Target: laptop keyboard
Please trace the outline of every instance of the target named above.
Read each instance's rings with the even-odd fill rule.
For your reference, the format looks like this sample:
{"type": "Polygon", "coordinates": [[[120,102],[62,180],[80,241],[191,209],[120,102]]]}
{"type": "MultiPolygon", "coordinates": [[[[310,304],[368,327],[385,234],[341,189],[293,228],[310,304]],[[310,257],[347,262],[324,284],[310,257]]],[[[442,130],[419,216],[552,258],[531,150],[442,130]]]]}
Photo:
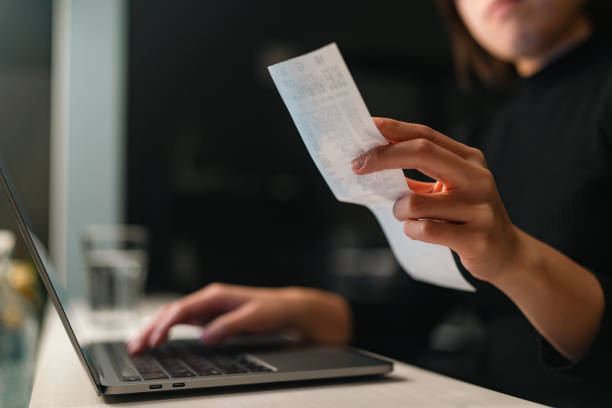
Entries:
{"type": "Polygon", "coordinates": [[[110,343],[105,346],[112,357],[117,372],[123,381],[158,380],[172,378],[185,378],[201,376],[209,376],[269,372],[273,370],[252,360],[245,353],[233,353],[211,352],[197,346],[185,345],[178,348],[166,345],[158,349],[148,351],[139,355],[130,357],[122,343],[110,343]]]}

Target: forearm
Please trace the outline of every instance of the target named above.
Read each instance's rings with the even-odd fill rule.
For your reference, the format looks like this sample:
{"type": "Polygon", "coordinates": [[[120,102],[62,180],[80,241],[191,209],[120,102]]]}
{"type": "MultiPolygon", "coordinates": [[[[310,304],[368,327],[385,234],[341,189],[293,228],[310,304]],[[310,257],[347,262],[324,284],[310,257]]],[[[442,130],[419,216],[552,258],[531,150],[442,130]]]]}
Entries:
{"type": "Polygon", "coordinates": [[[518,230],[513,224],[497,188],[494,176],[488,168],[483,153],[424,126],[375,117],[375,122],[382,135],[391,143],[375,147],[352,161],[351,165],[355,174],[365,175],[388,169],[415,169],[435,180],[435,184],[408,181],[414,193],[402,196],[394,203],[393,212],[396,218],[404,223],[404,232],[410,238],[424,242],[445,246],[454,250],[467,270],[475,277],[492,283],[509,296],[542,335],[561,353],[571,360],[577,360],[584,354],[598,333],[604,309],[604,296],[602,288],[594,275],[556,250],[518,230]]]}
{"type": "Polygon", "coordinates": [[[519,230],[520,240],[517,256],[511,266],[503,273],[497,274],[490,282],[502,291],[514,302],[543,337],[562,354],[571,361],[576,361],[584,354],[598,333],[604,308],[604,296],[601,286],[593,274],[558,251],[519,230]]]}

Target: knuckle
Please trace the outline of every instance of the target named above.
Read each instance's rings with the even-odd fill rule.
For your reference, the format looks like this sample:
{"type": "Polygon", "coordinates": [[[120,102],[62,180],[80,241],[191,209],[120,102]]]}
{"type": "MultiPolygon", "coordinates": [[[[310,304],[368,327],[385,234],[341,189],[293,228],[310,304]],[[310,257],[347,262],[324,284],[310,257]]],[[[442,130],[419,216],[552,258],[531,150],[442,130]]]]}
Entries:
{"type": "Polygon", "coordinates": [[[483,169],[482,172],[483,172],[483,176],[486,181],[489,185],[494,185],[494,178],[492,172],[488,169],[483,169]]]}
{"type": "Polygon", "coordinates": [[[486,195],[493,193],[496,189],[494,177],[491,171],[486,168],[479,169],[479,177],[481,181],[481,187],[483,191],[486,195]]]}
{"type": "Polygon", "coordinates": [[[182,312],[183,308],[183,304],[180,300],[178,301],[173,302],[168,306],[167,313],[168,315],[173,317],[177,316],[182,312]]]}
{"type": "Polygon", "coordinates": [[[415,153],[421,155],[425,155],[429,154],[435,149],[435,145],[430,141],[426,139],[422,138],[419,138],[414,140],[413,147],[415,153]]]}
{"type": "Polygon", "coordinates": [[[413,124],[412,127],[413,130],[419,137],[431,142],[433,144],[438,143],[440,138],[440,134],[435,130],[427,125],[419,124],[413,124]]]}
{"type": "Polygon", "coordinates": [[[493,211],[488,204],[482,210],[480,216],[480,220],[481,218],[480,224],[485,228],[490,228],[494,225],[495,221],[495,215],[493,211]]]}
{"type": "Polygon", "coordinates": [[[223,291],[225,287],[225,285],[221,283],[217,282],[214,282],[209,284],[205,287],[205,291],[215,293],[223,291]]]}
{"type": "Polygon", "coordinates": [[[484,153],[480,150],[476,148],[470,148],[470,155],[473,161],[477,163],[482,165],[486,165],[486,161],[484,153]]]}
{"type": "Polygon", "coordinates": [[[433,138],[436,137],[437,133],[435,130],[430,127],[426,125],[420,124],[415,124],[416,128],[419,132],[421,134],[425,137],[429,138],[433,138]]]}
{"type": "Polygon", "coordinates": [[[408,214],[410,218],[418,218],[419,215],[421,215],[426,205],[426,201],[424,197],[420,195],[416,194],[412,194],[408,200],[408,207],[407,205],[408,214]]]}

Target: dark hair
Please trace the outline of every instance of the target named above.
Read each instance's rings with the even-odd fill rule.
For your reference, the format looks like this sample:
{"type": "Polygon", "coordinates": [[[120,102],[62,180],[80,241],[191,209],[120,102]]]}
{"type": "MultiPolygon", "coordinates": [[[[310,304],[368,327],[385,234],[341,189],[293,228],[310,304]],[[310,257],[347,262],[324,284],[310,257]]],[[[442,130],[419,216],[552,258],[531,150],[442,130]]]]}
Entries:
{"type": "MultiPolygon", "coordinates": [[[[450,33],[455,67],[458,83],[465,88],[469,88],[476,78],[486,85],[497,88],[511,88],[518,77],[513,65],[491,55],[479,45],[469,32],[458,12],[454,0],[436,0],[437,5],[450,33]]],[[[585,10],[593,26],[595,31],[610,33],[610,17],[612,13],[612,0],[586,0],[585,10]]]]}

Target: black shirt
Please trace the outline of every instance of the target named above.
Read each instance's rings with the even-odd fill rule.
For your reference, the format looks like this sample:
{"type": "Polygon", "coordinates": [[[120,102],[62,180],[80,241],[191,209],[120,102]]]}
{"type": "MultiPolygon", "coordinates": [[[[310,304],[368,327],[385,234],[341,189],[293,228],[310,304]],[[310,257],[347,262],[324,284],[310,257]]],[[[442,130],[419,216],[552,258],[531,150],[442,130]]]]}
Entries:
{"type": "MultiPolygon", "coordinates": [[[[612,403],[612,393],[605,384],[612,385],[612,312],[608,310],[612,301],[612,288],[607,281],[612,275],[612,252],[609,248],[612,234],[612,208],[608,190],[612,188],[612,55],[608,38],[593,35],[589,40],[570,50],[536,74],[520,82],[518,93],[507,106],[490,116],[482,113],[477,124],[463,127],[451,135],[455,139],[482,150],[513,223],[522,230],[557,249],[596,274],[604,290],[607,305],[600,334],[584,357],[577,364],[570,364],[541,338],[514,304],[502,293],[491,285],[473,278],[463,268],[463,273],[478,290],[469,300],[484,329],[484,339],[468,356],[469,362],[459,360],[447,373],[506,393],[556,406],[585,406],[612,403]]],[[[356,325],[361,323],[357,312],[356,325]]]]}

